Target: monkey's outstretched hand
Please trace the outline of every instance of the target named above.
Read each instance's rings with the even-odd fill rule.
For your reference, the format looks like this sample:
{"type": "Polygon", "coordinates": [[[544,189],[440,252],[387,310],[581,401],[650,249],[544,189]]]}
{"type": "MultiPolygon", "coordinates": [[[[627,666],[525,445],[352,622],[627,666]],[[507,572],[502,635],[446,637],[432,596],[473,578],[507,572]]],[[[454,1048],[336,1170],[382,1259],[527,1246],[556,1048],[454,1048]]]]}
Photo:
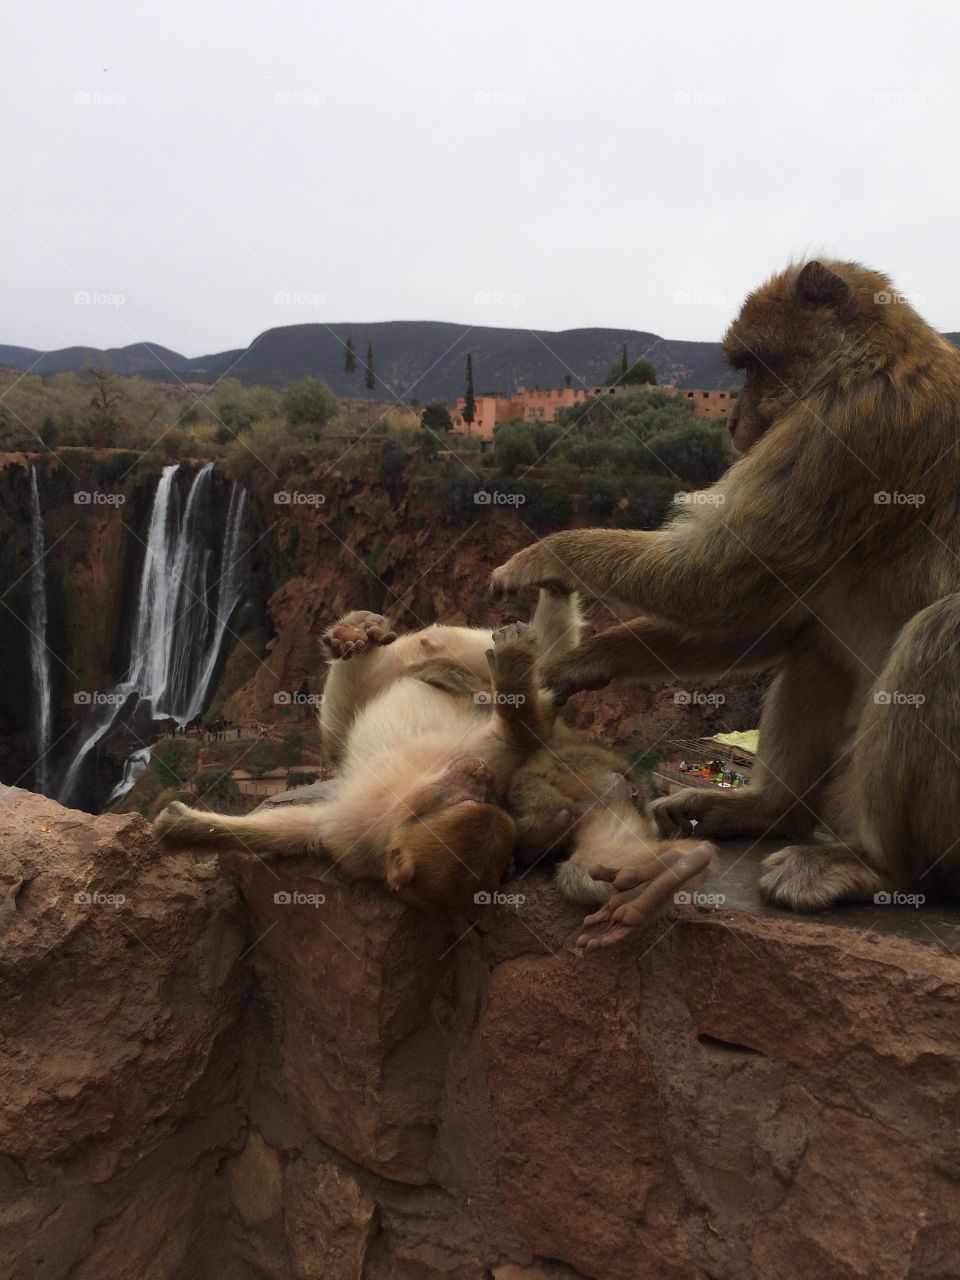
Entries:
{"type": "Polygon", "coordinates": [[[713,845],[703,841],[680,841],[659,851],[656,855],[636,866],[613,868],[598,866],[588,870],[592,878],[613,883],[615,892],[599,910],[586,917],[583,926],[585,931],[577,940],[578,947],[588,951],[616,945],[633,936],[637,929],[648,922],[660,908],[670,902],[681,887],[693,880],[699,883],[711,867],[715,850],[713,845]]]}
{"type": "Polygon", "coordinates": [[[542,587],[561,594],[568,594],[577,589],[578,584],[572,572],[564,563],[553,544],[558,535],[552,535],[516,553],[506,562],[493,571],[490,581],[490,593],[496,600],[509,592],[532,586],[542,587]]]}

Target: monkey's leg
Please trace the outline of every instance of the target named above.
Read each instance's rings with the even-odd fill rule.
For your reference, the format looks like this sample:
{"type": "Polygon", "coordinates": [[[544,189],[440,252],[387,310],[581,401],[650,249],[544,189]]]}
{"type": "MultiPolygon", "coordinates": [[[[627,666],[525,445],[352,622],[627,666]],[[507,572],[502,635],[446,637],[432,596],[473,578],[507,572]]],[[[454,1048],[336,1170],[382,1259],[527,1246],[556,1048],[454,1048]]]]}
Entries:
{"type": "Polygon", "coordinates": [[[275,810],[243,816],[231,816],[191,809],[178,801],[164,808],[154,821],[154,830],[161,844],[169,848],[189,848],[223,850],[261,854],[293,855],[317,851],[325,825],[323,815],[333,807],[328,803],[322,804],[279,806],[275,810]]]}
{"type": "Polygon", "coordinates": [[[830,821],[839,839],[835,845],[784,849],[765,860],[760,890],[772,902],[797,910],[817,910],[845,898],[860,899],[891,891],[934,897],[960,895],[960,844],[956,835],[960,796],[960,681],[956,658],[960,642],[960,596],[951,594],[918,613],[903,628],[863,707],[842,781],[838,816],[830,821]]]}
{"type": "Polygon", "coordinates": [[[509,751],[517,756],[513,765],[544,747],[553,729],[554,707],[552,697],[540,693],[536,678],[536,666],[539,655],[538,639],[535,632],[524,624],[518,622],[493,631],[494,648],[487,653],[494,687],[493,692],[494,712],[499,732],[509,751]]]}
{"type": "Polygon", "coordinates": [[[718,679],[735,672],[764,668],[784,653],[793,635],[776,628],[752,640],[747,632],[710,634],[690,631],[648,617],[639,617],[587,638],[570,652],[543,659],[540,668],[540,683],[553,692],[560,703],[581,690],[602,688],[615,679],[682,682],[691,679],[718,679]]]}
{"type": "Polygon", "coordinates": [[[672,844],[658,845],[655,856],[646,856],[636,865],[617,868],[593,867],[590,873],[594,880],[611,882],[613,893],[600,909],[585,918],[583,928],[594,932],[585,932],[578,938],[577,946],[589,950],[613,946],[634,935],[634,930],[648,922],[662,907],[672,901],[682,886],[692,889],[710,874],[716,848],[705,841],[679,841],[672,844]]]}
{"type": "Polygon", "coordinates": [[[838,745],[848,737],[847,717],[852,697],[851,676],[818,651],[809,649],[785,662],[767,696],[761,718],[759,757],[751,772],[751,783],[744,789],[686,788],[655,801],[650,808],[663,835],[683,834],[706,838],[783,836],[804,839],[811,838],[816,822],[822,818],[822,797],[833,768],[838,745]]]}
{"type": "Polygon", "coordinates": [[[345,615],[323,633],[321,644],[327,658],[331,663],[323,690],[319,721],[324,756],[327,764],[338,765],[343,757],[346,737],[352,722],[358,713],[383,684],[386,674],[382,666],[382,650],[396,639],[396,632],[386,617],[366,611],[354,611],[345,615]]]}

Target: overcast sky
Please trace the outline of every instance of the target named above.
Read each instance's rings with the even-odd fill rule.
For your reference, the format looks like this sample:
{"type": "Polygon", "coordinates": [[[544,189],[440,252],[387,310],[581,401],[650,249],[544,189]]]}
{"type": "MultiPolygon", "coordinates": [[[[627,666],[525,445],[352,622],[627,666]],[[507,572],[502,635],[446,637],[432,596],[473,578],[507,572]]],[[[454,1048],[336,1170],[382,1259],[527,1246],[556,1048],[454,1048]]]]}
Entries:
{"type": "Polygon", "coordinates": [[[154,340],[191,356],[246,345],[263,329],[286,323],[426,319],[551,329],[596,325],[627,326],[675,338],[717,339],[746,291],[797,253],[821,249],[885,269],[938,328],[960,329],[957,148],[959,7],[953,3],[670,0],[666,3],[565,0],[288,0],[145,4],[17,0],[2,9],[4,156],[1,209],[4,311],[0,341],[42,348],[154,340]]]}

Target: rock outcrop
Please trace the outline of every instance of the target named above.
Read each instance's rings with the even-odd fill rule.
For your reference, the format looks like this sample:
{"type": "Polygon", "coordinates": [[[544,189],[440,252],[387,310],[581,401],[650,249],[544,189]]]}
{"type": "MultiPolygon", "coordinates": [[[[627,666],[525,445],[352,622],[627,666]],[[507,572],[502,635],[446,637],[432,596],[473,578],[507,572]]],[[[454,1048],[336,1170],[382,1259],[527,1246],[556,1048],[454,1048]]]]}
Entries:
{"type": "Polygon", "coordinates": [[[319,861],[200,860],[156,851],[149,825],[136,816],[88,817],[22,791],[4,796],[0,872],[0,1271],[9,1280],[630,1280],[811,1280],[954,1280],[960,1256],[960,965],[945,947],[867,931],[687,907],[663,919],[635,946],[586,958],[570,948],[579,917],[538,877],[506,886],[521,898],[449,920],[403,908],[374,886],[345,886],[319,861]]]}

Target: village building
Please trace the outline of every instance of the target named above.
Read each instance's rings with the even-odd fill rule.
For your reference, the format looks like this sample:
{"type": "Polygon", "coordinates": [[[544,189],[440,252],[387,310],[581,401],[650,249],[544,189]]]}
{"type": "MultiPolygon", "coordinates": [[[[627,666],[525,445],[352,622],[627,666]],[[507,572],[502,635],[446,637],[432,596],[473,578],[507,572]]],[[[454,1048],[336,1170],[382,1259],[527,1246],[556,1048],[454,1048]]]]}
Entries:
{"type": "Polygon", "coordinates": [[[492,440],[497,427],[510,420],[554,422],[559,410],[571,407],[590,398],[623,398],[651,392],[685,398],[691,402],[697,417],[728,417],[736,393],[729,390],[684,389],[667,386],[614,385],[583,388],[566,387],[529,389],[521,386],[510,396],[497,392],[475,394],[475,413],[473,423],[464,422],[465,397],[460,397],[451,411],[453,431],[480,440],[492,440]]]}

